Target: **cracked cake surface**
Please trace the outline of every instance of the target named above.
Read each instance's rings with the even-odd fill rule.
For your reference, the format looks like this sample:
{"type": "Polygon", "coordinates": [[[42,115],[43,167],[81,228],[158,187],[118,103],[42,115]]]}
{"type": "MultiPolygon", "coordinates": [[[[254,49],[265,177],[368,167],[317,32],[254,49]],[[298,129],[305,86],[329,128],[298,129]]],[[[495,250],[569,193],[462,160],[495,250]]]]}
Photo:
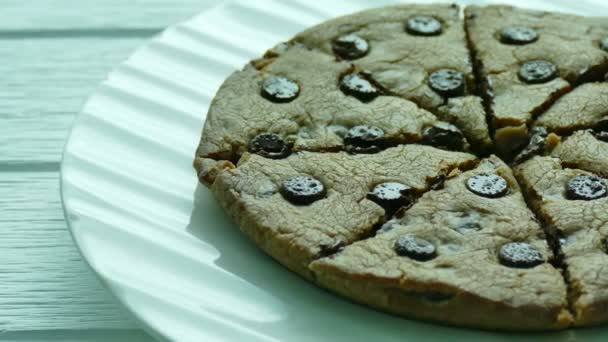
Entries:
{"type": "Polygon", "coordinates": [[[308,280],[359,303],[406,317],[476,328],[521,331],[551,330],[608,323],[608,178],[608,87],[604,77],[608,70],[608,25],[605,18],[591,18],[501,5],[460,7],[448,4],[407,4],[372,9],[329,20],[299,33],[287,42],[280,43],[224,80],[211,104],[193,163],[198,176],[241,230],[271,257],[308,280]]]}
{"type": "Polygon", "coordinates": [[[547,261],[553,257],[545,239],[543,231],[528,208],[509,168],[496,157],[482,161],[478,167],[447,180],[443,189],[426,193],[401,217],[390,221],[374,237],[354,243],[335,256],[314,261],[310,266],[321,284],[353,298],[363,298],[367,304],[409,316],[488,328],[525,329],[564,327],[571,322],[567,311],[566,288],[559,271],[547,261]],[[542,256],[543,262],[533,268],[503,266],[499,260],[499,248],[514,241],[532,245],[542,256]],[[502,197],[489,199],[467,190],[466,181],[478,174],[496,174],[506,180],[509,192],[502,197]],[[395,253],[394,246],[397,240],[407,234],[430,241],[437,248],[436,256],[430,260],[422,261],[395,253]],[[466,311],[466,317],[459,316],[466,311]]]}
{"type": "Polygon", "coordinates": [[[243,156],[237,168],[221,173],[210,188],[219,202],[239,224],[241,228],[269,253],[291,269],[310,278],[308,264],[326,248],[347,244],[373,233],[374,227],[384,221],[385,209],[366,197],[372,186],[387,182],[396,182],[407,185],[415,195],[427,191],[436,179],[459,167],[465,167],[475,162],[476,157],[466,153],[444,151],[429,146],[413,145],[404,145],[373,154],[350,155],[344,152],[331,153],[302,152],[281,160],[272,160],[253,154],[243,156]],[[326,189],[325,196],[308,205],[295,205],[280,194],[283,183],[290,176],[307,175],[321,182],[326,189]]]}
{"type": "Polygon", "coordinates": [[[463,74],[465,82],[468,86],[462,93],[473,91],[474,79],[469,53],[466,47],[464,30],[460,16],[460,12],[458,6],[446,4],[447,5],[422,5],[392,6],[369,10],[350,16],[333,19],[298,34],[293,40],[307,46],[332,54],[332,42],[337,38],[347,34],[357,35],[369,42],[370,48],[367,54],[351,61],[362,69],[369,71],[374,79],[390,92],[414,101],[424,108],[431,110],[444,104],[444,98],[429,86],[428,79],[431,73],[440,69],[453,69],[463,74]],[[436,20],[440,31],[430,36],[407,32],[407,21],[417,17],[428,17],[436,20]]]}
{"type": "Polygon", "coordinates": [[[608,259],[606,239],[608,235],[608,198],[601,194],[583,198],[579,197],[571,198],[569,184],[575,177],[583,175],[597,181],[597,185],[606,193],[606,180],[586,170],[562,167],[560,159],[551,157],[536,157],[518,166],[517,171],[522,184],[532,199],[532,203],[559,245],[571,290],[571,301],[577,325],[586,325],[604,322],[608,319],[606,308],[608,304],[608,259]]]}
{"type": "Polygon", "coordinates": [[[551,104],[578,84],[592,80],[603,80],[604,75],[608,70],[608,53],[601,48],[601,42],[608,34],[608,25],[600,18],[589,18],[573,15],[515,8],[511,6],[495,5],[486,7],[470,6],[465,9],[466,29],[480,80],[480,87],[487,103],[492,127],[495,131],[496,142],[502,154],[509,156],[512,152],[508,148],[514,145],[521,145],[527,134],[527,127],[535,117],[547,109],[551,104]],[[503,36],[512,37],[508,29],[530,30],[528,37],[520,33],[518,41],[505,40],[503,36]]]}
{"type": "Polygon", "coordinates": [[[557,100],[553,106],[539,116],[534,125],[545,127],[549,131],[561,134],[567,134],[582,129],[592,128],[608,114],[608,83],[602,82],[585,83],[574,89],[557,100]]]}
{"type": "Polygon", "coordinates": [[[603,176],[608,176],[608,150],[608,142],[601,140],[590,131],[585,130],[576,132],[568,137],[553,150],[551,155],[558,157],[562,164],[582,169],[599,174],[603,176]]]}

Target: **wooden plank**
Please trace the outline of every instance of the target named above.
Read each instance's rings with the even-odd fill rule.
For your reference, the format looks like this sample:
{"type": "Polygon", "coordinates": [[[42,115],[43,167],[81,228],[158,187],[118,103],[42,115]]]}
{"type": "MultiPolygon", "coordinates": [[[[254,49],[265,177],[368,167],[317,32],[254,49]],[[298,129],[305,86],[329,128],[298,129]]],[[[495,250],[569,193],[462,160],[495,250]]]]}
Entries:
{"type": "Polygon", "coordinates": [[[26,6],[22,0],[3,0],[0,9],[3,19],[0,23],[0,158],[0,261],[0,339],[20,341],[103,341],[111,339],[123,341],[150,341],[150,337],[138,330],[123,330],[137,328],[131,318],[100,284],[81,258],[66,228],[59,198],[57,167],[65,137],[73,117],[83,102],[114,65],[127,58],[144,40],[170,24],[186,18],[219,2],[215,0],[200,1],[196,0],[142,0],[138,1],[104,0],[95,1],[39,0],[26,6]]]}
{"type": "Polygon", "coordinates": [[[67,29],[128,28],[162,28],[192,16],[198,12],[216,4],[219,0],[140,0],[136,1],[124,0],[36,0],[35,2],[26,4],[23,0],[2,0],[0,7],[2,18],[0,22],[0,31],[39,31],[43,29],[53,29],[58,30],[67,29]]]}
{"type": "Polygon", "coordinates": [[[60,202],[58,176],[58,172],[2,172],[0,176],[0,206],[2,214],[0,218],[0,307],[0,330],[8,331],[70,329],[127,329],[137,327],[130,317],[100,283],[81,258],[66,227],[60,202]]]}
{"type": "Polygon", "coordinates": [[[127,58],[135,48],[143,43],[145,39],[102,39],[98,38],[80,39],[68,39],[38,40],[14,40],[2,41],[0,45],[0,107],[0,164],[31,162],[58,162],[65,138],[74,116],[88,96],[106,76],[113,66],[127,58]]]}

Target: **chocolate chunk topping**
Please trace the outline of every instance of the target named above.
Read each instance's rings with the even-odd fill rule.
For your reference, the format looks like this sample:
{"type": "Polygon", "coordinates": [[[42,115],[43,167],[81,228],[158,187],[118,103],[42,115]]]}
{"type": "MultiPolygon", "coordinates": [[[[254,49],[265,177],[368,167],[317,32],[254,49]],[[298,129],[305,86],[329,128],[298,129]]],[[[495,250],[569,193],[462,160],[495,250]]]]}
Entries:
{"type": "Polygon", "coordinates": [[[506,180],[502,177],[498,175],[494,174],[481,173],[471,177],[466,181],[466,185],[467,189],[475,194],[483,197],[492,198],[497,198],[505,196],[507,193],[509,188],[506,180]]]}
{"type": "Polygon", "coordinates": [[[445,185],[446,177],[444,174],[439,174],[429,180],[429,188],[432,190],[438,190],[443,189],[444,185],[445,185]]]}
{"type": "Polygon", "coordinates": [[[413,199],[413,191],[410,186],[396,182],[387,182],[376,185],[368,194],[368,198],[386,209],[388,215],[391,215],[401,207],[410,204],[413,199]]]}
{"type": "Polygon", "coordinates": [[[570,179],[566,186],[566,198],[572,200],[593,200],[607,196],[608,190],[604,181],[600,177],[585,174],[581,174],[570,179]]]}
{"type": "Polygon", "coordinates": [[[438,147],[441,147],[452,150],[462,150],[465,142],[462,132],[454,125],[446,122],[437,122],[432,126],[428,127],[423,130],[423,138],[422,143],[438,147]]]}
{"type": "Polygon", "coordinates": [[[608,132],[608,117],[603,117],[603,118],[597,121],[594,128],[594,131],[599,132],[608,132]]]}
{"type": "Polygon", "coordinates": [[[541,60],[535,60],[526,62],[522,65],[519,71],[519,78],[524,82],[530,84],[536,84],[543,83],[553,80],[557,75],[557,70],[554,64],[547,61],[541,60]]]}
{"type": "Polygon", "coordinates": [[[521,242],[512,242],[506,244],[501,247],[498,255],[500,263],[506,266],[518,268],[532,268],[545,262],[544,258],[538,250],[533,246],[527,243],[521,242]]]}
{"type": "Polygon", "coordinates": [[[432,17],[426,16],[416,16],[408,19],[406,23],[406,30],[409,34],[423,36],[433,36],[441,34],[442,30],[442,26],[440,22],[436,19],[432,17]]]}
{"type": "Polygon", "coordinates": [[[541,127],[534,127],[531,132],[531,136],[527,146],[515,157],[514,162],[516,163],[520,163],[536,155],[540,155],[545,151],[546,145],[546,138],[548,134],[545,128],[541,127]]]}
{"type": "Polygon", "coordinates": [[[399,222],[397,220],[393,219],[391,219],[383,224],[376,232],[376,236],[377,235],[388,232],[394,229],[395,225],[399,222]]]}
{"type": "Polygon", "coordinates": [[[316,258],[329,257],[333,256],[334,254],[338,253],[343,250],[346,245],[347,244],[343,241],[341,240],[337,240],[332,243],[328,244],[323,244],[319,246],[320,249],[316,256],[316,258]]]}
{"type": "Polygon", "coordinates": [[[425,261],[433,259],[436,255],[436,249],[434,245],[430,242],[424,239],[416,237],[410,234],[400,236],[395,242],[394,247],[395,252],[400,256],[404,256],[419,261],[425,261]]]}
{"type": "Polygon", "coordinates": [[[295,82],[283,76],[279,76],[269,75],[263,80],[262,86],[261,95],[265,98],[273,102],[278,103],[284,103],[289,102],[293,100],[298,96],[299,92],[299,85],[295,82]]]}
{"type": "Polygon", "coordinates": [[[605,117],[597,121],[595,126],[593,129],[593,135],[599,140],[606,142],[608,142],[608,117],[605,117]]]}
{"type": "Polygon", "coordinates": [[[372,126],[360,125],[351,128],[346,134],[343,139],[344,140],[345,148],[348,152],[355,153],[374,153],[379,151],[383,148],[384,142],[384,131],[378,127],[372,126]]]}
{"type": "Polygon", "coordinates": [[[608,132],[604,131],[600,132],[595,132],[594,135],[596,139],[606,142],[608,142],[608,132]]]}
{"type": "Polygon", "coordinates": [[[356,73],[354,74],[348,74],[343,77],[340,82],[340,88],[344,94],[352,96],[358,99],[363,102],[369,102],[376,98],[380,93],[379,89],[377,88],[367,79],[368,75],[361,73],[356,73]]]}
{"type": "Polygon", "coordinates": [[[362,57],[367,54],[369,49],[369,45],[367,41],[355,34],[347,34],[349,35],[342,36],[333,41],[332,48],[335,55],[343,59],[350,60],[356,59],[362,57]]]}
{"type": "Polygon", "coordinates": [[[534,42],[538,39],[538,33],[533,29],[529,27],[523,26],[511,26],[503,28],[500,34],[500,41],[505,44],[509,44],[518,45],[528,44],[534,42]]]}
{"type": "Polygon", "coordinates": [[[451,97],[463,95],[465,90],[464,75],[460,72],[456,70],[450,69],[440,69],[435,71],[430,74],[428,83],[431,88],[440,95],[446,97],[451,97]]]}
{"type": "Polygon", "coordinates": [[[309,176],[293,176],[283,181],[280,191],[284,198],[293,204],[302,205],[306,205],[314,202],[324,197],[326,193],[324,185],[318,180],[309,176]]]}
{"type": "Polygon", "coordinates": [[[287,157],[290,153],[290,148],[281,137],[275,134],[269,133],[265,133],[255,136],[249,143],[248,148],[248,152],[260,155],[266,158],[275,159],[279,159],[287,157]]]}
{"type": "Polygon", "coordinates": [[[600,41],[599,45],[601,49],[608,52],[608,36],[600,41]]]}

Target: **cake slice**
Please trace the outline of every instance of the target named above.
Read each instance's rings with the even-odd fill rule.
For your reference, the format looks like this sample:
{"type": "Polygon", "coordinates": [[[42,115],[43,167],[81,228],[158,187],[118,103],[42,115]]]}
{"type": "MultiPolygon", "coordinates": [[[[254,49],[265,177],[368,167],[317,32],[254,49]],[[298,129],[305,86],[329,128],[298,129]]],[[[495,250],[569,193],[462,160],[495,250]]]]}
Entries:
{"type": "Polygon", "coordinates": [[[476,158],[470,154],[440,150],[429,146],[406,145],[391,148],[375,154],[322,153],[302,152],[280,160],[274,160],[247,153],[241,159],[237,168],[222,170],[210,188],[218,201],[244,232],[266,252],[292,270],[308,278],[313,278],[307,266],[315,259],[335,252],[346,245],[370,235],[385,219],[386,212],[393,212],[408,204],[455,169],[468,168],[475,164],[476,158]]]}
{"type": "Polygon", "coordinates": [[[602,79],[608,70],[608,45],[602,42],[608,35],[608,25],[603,18],[589,18],[573,15],[515,8],[510,6],[494,5],[485,7],[470,6],[465,9],[466,28],[482,90],[491,116],[492,126],[495,131],[495,141],[502,155],[510,158],[525,144],[528,137],[527,127],[535,117],[550,107],[552,103],[575,86],[583,82],[602,79]]]}
{"type": "Polygon", "coordinates": [[[574,314],[574,325],[590,325],[608,322],[608,267],[607,241],[608,233],[608,191],[606,180],[590,172],[579,169],[563,168],[559,159],[550,157],[536,157],[518,166],[517,171],[518,177],[532,204],[547,227],[555,245],[555,249],[559,251],[562,265],[566,271],[566,277],[569,284],[569,301],[574,314]]]}
{"type": "Polygon", "coordinates": [[[422,5],[416,4],[408,4],[368,10],[351,15],[330,20],[298,34],[292,41],[323,52],[339,60],[351,63],[364,72],[388,93],[408,99],[437,115],[447,112],[438,110],[447,104],[449,108],[447,118],[462,130],[466,137],[480,150],[485,151],[491,144],[485,119],[485,114],[479,97],[474,96],[475,92],[474,76],[463,25],[458,6],[447,4],[422,5]]]}
{"type": "Polygon", "coordinates": [[[468,146],[460,130],[407,100],[393,96],[387,96],[352,65],[334,60],[332,56],[297,45],[274,49],[265,56],[231,75],[220,88],[210,107],[194,163],[202,184],[211,184],[217,173],[226,168],[232,168],[242,154],[247,151],[278,159],[287,157],[290,153],[304,150],[321,152],[348,149],[356,153],[368,153],[400,143],[420,142],[454,149],[467,150],[468,146]]]}
{"type": "Polygon", "coordinates": [[[568,167],[580,169],[607,177],[608,175],[608,142],[605,135],[600,132],[596,132],[589,130],[578,131],[568,137],[553,150],[551,155],[559,158],[562,164],[568,167]]]}
{"type": "Polygon", "coordinates": [[[352,299],[396,314],[466,326],[510,330],[542,330],[563,328],[571,322],[571,316],[567,310],[566,287],[559,270],[552,266],[553,255],[545,240],[543,231],[526,205],[517,183],[508,167],[495,156],[482,161],[478,168],[456,175],[447,181],[443,189],[427,192],[401,217],[387,222],[374,237],[353,243],[338,253],[313,262],[310,267],[319,283],[352,299]]]}
{"type": "Polygon", "coordinates": [[[605,120],[608,113],[608,83],[602,82],[595,82],[581,85],[559,99],[545,112],[536,121],[534,125],[545,128],[550,132],[555,132],[559,134],[570,134],[577,130],[592,128],[605,120]]]}

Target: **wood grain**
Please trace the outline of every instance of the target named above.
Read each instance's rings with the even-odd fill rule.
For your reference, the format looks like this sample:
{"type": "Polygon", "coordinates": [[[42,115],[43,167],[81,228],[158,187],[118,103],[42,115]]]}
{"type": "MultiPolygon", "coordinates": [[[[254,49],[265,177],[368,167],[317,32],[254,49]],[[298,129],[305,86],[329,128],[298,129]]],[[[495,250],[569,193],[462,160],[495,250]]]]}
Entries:
{"type": "Polygon", "coordinates": [[[31,331],[3,332],[0,336],[1,341],[22,342],[154,342],[155,340],[144,332],[140,330],[114,330],[93,329],[89,330],[47,330],[31,331]]]}
{"type": "Polygon", "coordinates": [[[142,0],[134,1],[112,0],[37,0],[33,2],[18,0],[2,0],[0,7],[2,18],[0,24],[0,137],[0,340],[27,341],[152,341],[149,336],[138,330],[133,320],[103,287],[84,262],[74,245],[65,223],[59,197],[58,171],[61,151],[72,120],[86,98],[113,67],[129,56],[135,48],[169,25],[191,16],[220,2],[216,0],[142,0]]]}
{"type": "Polygon", "coordinates": [[[54,163],[57,170],[64,142],[73,119],[88,96],[106,76],[113,67],[128,57],[136,47],[143,43],[144,39],[100,39],[96,38],[82,39],[69,38],[48,40],[18,40],[0,41],[0,83],[5,90],[0,92],[0,169],[9,164],[18,164],[54,163]]]}
{"type": "Polygon", "coordinates": [[[0,22],[0,31],[27,31],[38,32],[46,30],[86,29],[141,28],[161,29],[175,22],[186,19],[207,8],[219,2],[218,0],[140,0],[136,1],[128,0],[37,0],[31,3],[21,0],[2,0],[0,7],[2,18],[0,22]]]}
{"type": "Polygon", "coordinates": [[[66,227],[60,202],[58,176],[57,172],[0,172],[0,207],[2,211],[0,218],[0,277],[0,330],[14,331],[40,329],[113,329],[132,328],[136,325],[131,319],[100,284],[96,277],[82,260],[66,227]]]}

